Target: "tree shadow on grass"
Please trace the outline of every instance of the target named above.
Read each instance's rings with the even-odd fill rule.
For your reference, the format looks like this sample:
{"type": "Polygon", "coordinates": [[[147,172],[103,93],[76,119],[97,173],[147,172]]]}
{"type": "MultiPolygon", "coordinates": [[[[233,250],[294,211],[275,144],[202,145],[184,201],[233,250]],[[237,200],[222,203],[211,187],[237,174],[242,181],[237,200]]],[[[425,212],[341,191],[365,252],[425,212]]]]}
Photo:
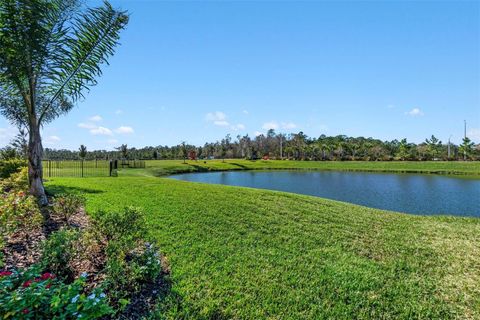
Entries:
{"type": "Polygon", "coordinates": [[[193,171],[200,172],[206,172],[211,170],[207,167],[204,167],[199,165],[191,164],[188,165],[192,166],[195,170],[193,171]]]}
{"type": "Polygon", "coordinates": [[[53,186],[48,186],[46,189],[47,194],[50,196],[54,196],[58,194],[65,193],[72,193],[79,194],[83,193],[90,194],[96,194],[103,193],[106,191],[95,189],[78,187],[68,186],[61,186],[55,185],[53,186]]]}
{"type": "Polygon", "coordinates": [[[231,164],[245,170],[246,170],[250,169],[246,166],[238,163],[232,162],[229,163],[231,164]]]}

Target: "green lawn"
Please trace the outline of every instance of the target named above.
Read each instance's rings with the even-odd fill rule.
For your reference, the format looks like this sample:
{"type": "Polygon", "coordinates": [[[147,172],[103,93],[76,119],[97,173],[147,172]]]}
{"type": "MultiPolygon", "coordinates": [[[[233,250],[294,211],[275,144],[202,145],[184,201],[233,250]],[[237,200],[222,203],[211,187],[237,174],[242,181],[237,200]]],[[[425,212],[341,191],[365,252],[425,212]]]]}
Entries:
{"type": "Polygon", "coordinates": [[[290,161],[270,160],[266,161],[260,160],[255,161],[234,159],[223,162],[220,160],[207,160],[189,161],[185,164],[180,160],[154,160],[146,161],[146,169],[138,169],[121,172],[124,174],[145,175],[151,175],[158,176],[175,173],[186,172],[226,170],[251,170],[284,169],[321,170],[375,171],[392,172],[427,173],[440,174],[457,174],[480,175],[480,162],[454,162],[438,161],[416,162],[402,161],[380,162],[356,161],[290,161]]]}
{"type": "MultiPolygon", "coordinates": [[[[201,184],[140,175],[161,174],[185,168],[196,170],[204,163],[182,164],[178,161],[166,162],[149,162],[146,170],[135,169],[122,171],[119,178],[53,178],[47,184],[49,192],[72,191],[82,192],[88,197],[87,210],[92,213],[101,210],[118,210],[129,205],[142,207],[147,214],[150,232],[159,242],[170,263],[172,288],[170,293],[158,303],[159,312],[154,317],[206,319],[266,319],[379,319],[443,318],[480,319],[480,220],[473,218],[443,217],[425,217],[389,212],[313,197],[278,192],[226,186],[201,184]]],[[[446,163],[427,163],[399,163],[377,164],[393,170],[418,170],[478,173],[478,164],[462,163],[460,167],[446,163]]],[[[352,170],[362,167],[377,168],[375,163],[322,163],[304,162],[302,168],[346,168],[352,170]]],[[[246,165],[248,161],[211,162],[206,165],[220,169],[246,165]]],[[[290,161],[268,162],[269,168],[273,162],[277,168],[290,165],[290,161]]],[[[264,162],[258,160],[250,165],[259,170],[264,162]]]]}

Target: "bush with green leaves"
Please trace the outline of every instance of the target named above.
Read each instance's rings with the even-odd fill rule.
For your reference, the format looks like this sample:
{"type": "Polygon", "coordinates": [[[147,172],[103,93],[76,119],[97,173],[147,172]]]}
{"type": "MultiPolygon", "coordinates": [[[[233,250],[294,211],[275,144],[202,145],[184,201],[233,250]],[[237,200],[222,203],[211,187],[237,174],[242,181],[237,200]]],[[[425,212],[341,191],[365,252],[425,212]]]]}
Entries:
{"type": "Polygon", "coordinates": [[[6,193],[0,194],[0,234],[5,235],[5,236],[10,234],[21,228],[23,230],[28,231],[40,226],[42,224],[43,220],[42,216],[36,201],[35,197],[28,195],[23,191],[12,191],[6,193]]]}
{"type": "MultiPolygon", "coordinates": [[[[0,194],[0,249],[3,247],[7,238],[19,230],[23,232],[25,237],[29,236],[30,232],[40,227],[44,221],[36,201],[35,197],[28,195],[23,191],[13,191],[0,194]]],[[[0,266],[4,264],[0,259],[0,266]]]]}
{"type": "Polygon", "coordinates": [[[89,292],[85,292],[85,277],[79,277],[69,284],[65,283],[55,275],[51,273],[41,273],[42,269],[38,266],[34,266],[28,269],[16,271],[0,271],[0,313],[4,319],[75,319],[79,318],[88,319],[97,319],[112,314],[113,310],[109,305],[105,293],[98,287],[89,292]]]}
{"type": "Polygon", "coordinates": [[[12,174],[19,171],[20,168],[25,167],[27,166],[27,162],[23,159],[10,159],[8,160],[4,160],[0,161],[0,178],[3,179],[7,178],[12,174]]]}
{"type": "Polygon", "coordinates": [[[144,283],[154,280],[160,273],[161,267],[158,248],[153,244],[146,242],[145,237],[148,233],[146,228],[143,214],[138,208],[128,207],[124,211],[116,212],[99,212],[94,219],[94,232],[106,242],[106,265],[104,270],[106,277],[106,285],[113,298],[118,301],[125,298],[138,291],[144,283]]]}
{"type": "Polygon", "coordinates": [[[74,270],[71,264],[73,260],[79,253],[78,245],[81,238],[81,234],[78,230],[66,228],[58,231],[51,234],[48,239],[43,242],[42,247],[42,264],[44,268],[53,272],[59,276],[66,279],[72,279],[74,274],[74,270]]]}
{"type": "Polygon", "coordinates": [[[59,194],[54,197],[53,202],[53,212],[57,215],[61,217],[64,221],[68,223],[71,217],[81,209],[85,204],[85,197],[77,194],[59,194]]]}
{"type": "Polygon", "coordinates": [[[23,191],[27,192],[28,190],[28,168],[26,167],[22,167],[16,172],[11,174],[8,178],[2,179],[0,181],[0,191],[7,192],[14,190],[15,191],[23,191]]]}

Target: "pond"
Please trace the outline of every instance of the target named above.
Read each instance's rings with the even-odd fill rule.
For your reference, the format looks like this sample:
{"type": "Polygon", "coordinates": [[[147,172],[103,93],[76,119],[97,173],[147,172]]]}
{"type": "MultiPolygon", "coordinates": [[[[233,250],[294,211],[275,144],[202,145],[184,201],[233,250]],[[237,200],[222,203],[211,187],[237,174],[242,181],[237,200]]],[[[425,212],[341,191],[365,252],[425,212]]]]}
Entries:
{"type": "Polygon", "coordinates": [[[382,209],[415,214],[430,215],[444,214],[480,217],[480,179],[474,178],[433,175],[351,172],[329,171],[233,171],[229,172],[218,172],[179,174],[170,177],[175,179],[188,181],[277,190],[321,197],[382,209]]]}

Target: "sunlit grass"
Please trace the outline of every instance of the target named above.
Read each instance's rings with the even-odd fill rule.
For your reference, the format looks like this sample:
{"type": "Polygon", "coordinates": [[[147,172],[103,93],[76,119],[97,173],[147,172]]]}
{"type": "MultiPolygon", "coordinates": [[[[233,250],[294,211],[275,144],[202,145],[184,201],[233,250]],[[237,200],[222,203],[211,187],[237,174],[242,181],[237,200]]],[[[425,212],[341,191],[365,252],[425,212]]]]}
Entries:
{"type": "MultiPolygon", "coordinates": [[[[313,197],[272,191],[186,182],[163,178],[122,176],[117,178],[54,178],[47,184],[50,192],[69,191],[84,192],[88,199],[87,208],[89,212],[120,209],[127,205],[142,206],[148,217],[150,232],[159,242],[171,265],[172,292],[158,303],[159,312],[154,316],[167,318],[308,319],[330,318],[339,319],[399,319],[480,318],[480,297],[478,286],[480,274],[480,220],[473,218],[447,217],[425,217],[384,211],[313,197]]],[[[187,166],[173,160],[167,165],[155,166],[162,170],[187,166]]],[[[213,161],[209,165],[223,168],[236,164],[213,161]]],[[[155,163],[150,163],[144,174],[150,174],[155,163]]]]}

